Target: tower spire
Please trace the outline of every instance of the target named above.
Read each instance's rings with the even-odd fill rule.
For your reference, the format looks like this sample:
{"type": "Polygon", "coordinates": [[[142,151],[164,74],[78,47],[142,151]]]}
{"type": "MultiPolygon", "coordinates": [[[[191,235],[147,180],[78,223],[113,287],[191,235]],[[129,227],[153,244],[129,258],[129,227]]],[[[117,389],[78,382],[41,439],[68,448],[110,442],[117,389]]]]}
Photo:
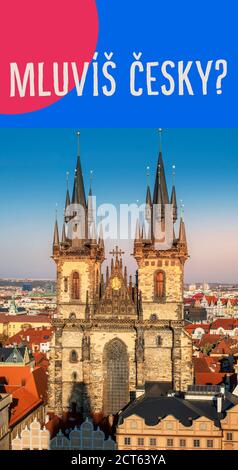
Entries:
{"type": "Polygon", "coordinates": [[[181,215],[180,220],[179,237],[179,243],[184,252],[187,254],[188,250],[187,249],[187,244],[186,231],[184,219],[184,206],[181,200],[181,215]]]}
{"type": "Polygon", "coordinates": [[[80,154],[80,131],[77,131],[76,136],[77,134],[77,155],[79,158],[80,154]]]}
{"type": "Polygon", "coordinates": [[[83,207],[86,208],[86,201],[84,184],[82,171],[80,157],[80,143],[79,145],[80,137],[80,133],[78,130],[77,135],[78,148],[77,150],[78,154],[77,158],[77,162],[75,172],[74,185],[72,199],[72,203],[75,204],[79,204],[83,207]]]}
{"type": "Polygon", "coordinates": [[[56,204],[55,217],[54,233],[53,238],[53,252],[57,251],[59,247],[59,232],[58,228],[57,213],[57,206],[56,204]]]}
{"type": "Polygon", "coordinates": [[[158,129],[159,135],[159,152],[162,153],[162,135],[163,129],[161,128],[158,129]]]}
{"type": "Polygon", "coordinates": [[[62,244],[66,243],[66,234],[65,223],[63,224],[62,233],[62,239],[61,240],[62,244]]]}
{"type": "Polygon", "coordinates": [[[175,223],[177,220],[177,199],[176,195],[175,180],[175,165],[173,165],[172,168],[172,183],[173,183],[171,196],[170,203],[172,205],[173,211],[173,222],[175,223]]]}
{"type": "Polygon", "coordinates": [[[66,218],[66,211],[68,207],[69,205],[70,207],[70,197],[68,185],[69,176],[69,172],[67,170],[66,177],[66,192],[65,207],[65,220],[66,218]]]}
{"type": "Polygon", "coordinates": [[[158,204],[159,196],[160,191],[161,195],[163,204],[168,204],[169,202],[168,192],[165,174],[163,159],[162,154],[162,129],[159,129],[159,154],[156,173],[155,184],[154,189],[153,202],[154,204],[158,204]]]}

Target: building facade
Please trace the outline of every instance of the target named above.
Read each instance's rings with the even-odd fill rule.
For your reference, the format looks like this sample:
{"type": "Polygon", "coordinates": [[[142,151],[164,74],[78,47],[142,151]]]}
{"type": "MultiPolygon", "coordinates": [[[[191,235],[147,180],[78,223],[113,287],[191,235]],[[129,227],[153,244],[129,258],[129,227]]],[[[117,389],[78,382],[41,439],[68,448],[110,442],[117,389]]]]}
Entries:
{"type": "MultiPolygon", "coordinates": [[[[131,404],[120,414],[116,434],[118,450],[231,450],[238,450],[238,397],[229,393],[225,397],[220,393],[207,395],[203,391],[186,397],[172,396],[168,397],[145,395],[131,404]]],[[[220,387],[209,387],[214,390],[220,387]]]]}
{"type": "Polygon", "coordinates": [[[148,186],[146,197],[146,216],[148,234],[141,225],[137,224],[134,248],[134,256],[138,264],[138,270],[135,284],[127,275],[127,268],[123,268],[121,251],[117,248],[112,252],[111,269],[107,269],[105,278],[100,272],[105,258],[103,234],[96,235],[92,207],[92,189],[86,199],[80,158],[78,154],[72,199],[67,188],[63,231],[60,240],[57,220],[54,228],[53,256],[57,270],[57,315],[53,322],[55,333],[52,340],[49,376],[49,410],[59,415],[70,409],[88,414],[114,415],[129,402],[138,388],[143,388],[146,382],[162,382],[173,390],[186,390],[187,386],[192,383],[192,344],[190,336],[184,331],[183,306],[183,289],[184,265],[188,257],[184,220],[180,220],[179,236],[176,238],[174,231],[171,244],[165,249],[158,249],[156,237],[152,229],[156,219],[154,206],[159,206],[161,210],[160,217],[161,225],[165,225],[165,211],[167,205],[172,207],[174,225],[177,219],[177,208],[175,187],[172,188],[172,194],[169,198],[162,156],[160,151],[156,173],[153,200],[148,186]],[[74,210],[78,205],[83,210],[79,214],[74,210]]]}
{"type": "Polygon", "coordinates": [[[0,393],[0,451],[5,450],[9,450],[10,448],[10,439],[9,420],[9,409],[12,402],[12,397],[10,394],[6,393],[0,393]]]}

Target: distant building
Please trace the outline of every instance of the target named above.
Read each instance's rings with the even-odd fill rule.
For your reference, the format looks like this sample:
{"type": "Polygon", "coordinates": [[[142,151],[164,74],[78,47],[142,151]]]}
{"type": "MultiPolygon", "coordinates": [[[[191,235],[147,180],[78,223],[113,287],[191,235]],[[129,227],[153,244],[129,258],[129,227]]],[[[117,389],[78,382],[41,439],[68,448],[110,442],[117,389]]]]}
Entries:
{"type": "Polygon", "coordinates": [[[184,317],[185,321],[194,322],[203,322],[207,321],[207,312],[206,308],[202,307],[198,307],[190,305],[189,306],[185,305],[184,310],[184,317]]]}
{"type": "Polygon", "coordinates": [[[185,329],[192,337],[194,339],[200,339],[202,338],[204,334],[209,334],[210,330],[210,325],[205,323],[188,323],[187,325],[186,323],[185,329]]]}
{"type": "Polygon", "coordinates": [[[47,354],[50,350],[50,343],[53,332],[52,328],[48,327],[42,327],[38,328],[30,328],[22,330],[15,335],[9,338],[6,343],[8,345],[16,345],[20,346],[23,345],[27,345],[31,349],[33,353],[39,352],[47,354]]]}
{"type": "Polygon", "coordinates": [[[233,337],[234,336],[238,336],[238,319],[234,318],[222,318],[216,320],[211,324],[210,333],[213,334],[221,335],[225,335],[233,337]]]}
{"type": "Polygon", "coordinates": [[[33,287],[32,284],[33,283],[24,283],[22,287],[22,291],[25,292],[31,292],[33,287]]]}
{"type": "Polygon", "coordinates": [[[34,327],[51,327],[51,316],[47,314],[46,315],[42,314],[36,315],[7,315],[3,313],[0,313],[0,336],[2,335],[8,337],[10,337],[22,330],[34,327]]]}
{"type": "Polygon", "coordinates": [[[1,347],[0,350],[0,368],[2,367],[15,366],[19,366],[34,365],[34,358],[32,354],[31,350],[24,346],[23,347],[19,347],[13,346],[15,347],[1,347]]]}

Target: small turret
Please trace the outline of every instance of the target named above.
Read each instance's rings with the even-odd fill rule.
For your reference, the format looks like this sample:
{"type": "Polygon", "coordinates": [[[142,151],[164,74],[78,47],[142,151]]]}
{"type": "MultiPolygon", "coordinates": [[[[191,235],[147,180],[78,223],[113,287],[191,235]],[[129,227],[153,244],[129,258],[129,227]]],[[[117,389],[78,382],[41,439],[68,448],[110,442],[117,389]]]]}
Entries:
{"type": "Polygon", "coordinates": [[[59,236],[58,223],[56,218],[54,227],[53,244],[53,255],[58,254],[59,250],[59,236]]]}

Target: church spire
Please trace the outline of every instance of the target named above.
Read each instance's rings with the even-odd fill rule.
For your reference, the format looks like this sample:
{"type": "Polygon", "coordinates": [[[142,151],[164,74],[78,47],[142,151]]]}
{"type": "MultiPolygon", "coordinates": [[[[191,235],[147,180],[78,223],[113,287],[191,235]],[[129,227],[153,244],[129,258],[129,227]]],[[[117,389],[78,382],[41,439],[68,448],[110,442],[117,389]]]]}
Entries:
{"type": "Polygon", "coordinates": [[[64,244],[66,243],[66,233],[65,224],[64,222],[62,230],[62,234],[61,243],[64,244]]]}
{"type": "Polygon", "coordinates": [[[185,225],[183,218],[181,217],[180,221],[179,238],[179,243],[182,245],[187,246],[186,232],[185,225]]]}
{"type": "Polygon", "coordinates": [[[172,205],[173,209],[173,222],[175,223],[177,220],[177,199],[176,195],[175,180],[175,165],[173,165],[172,168],[172,185],[173,183],[172,190],[170,204],[172,205]]]}
{"type": "Polygon", "coordinates": [[[160,192],[162,198],[163,204],[169,204],[169,199],[167,186],[164,167],[163,159],[162,154],[162,148],[161,137],[162,129],[159,129],[160,141],[160,147],[158,161],[156,174],[154,190],[153,201],[154,204],[159,204],[158,200],[160,199],[160,192]]]}
{"type": "Polygon", "coordinates": [[[66,174],[66,194],[65,207],[65,211],[70,204],[70,196],[68,187],[69,173],[68,171],[66,174]]]}
{"type": "Polygon", "coordinates": [[[176,190],[174,185],[173,184],[171,196],[171,200],[170,202],[173,208],[173,222],[175,223],[177,220],[177,205],[176,190]]]}
{"type": "Polygon", "coordinates": [[[53,253],[56,253],[59,249],[59,233],[57,217],[57,208],[56,210],[56,215],[54,228],[53,243],[53,253]]]}
{"type": "Polygon", "coordinates": [[[184,207],[182,204],[181,209],[180,227],[179,232],[179,241],[178,239],[179,244],[183,250],[187,255],[187,245],[186,230],[184,220],[184,215],[183,210],[184,212],[184,207]]]}
{"type": "Polygon", "coordinates": [[[80,157],[80,148],[79,144],[80,138],[80,132],[77,132],[78,144],[78,151],[77,162],[75,172],[74,186],[73,191],[72,200],[72,204],[78,204],[82,205],[82,207],[86,208],[86,201],[84,184],[82,171],[80,157]]]}

